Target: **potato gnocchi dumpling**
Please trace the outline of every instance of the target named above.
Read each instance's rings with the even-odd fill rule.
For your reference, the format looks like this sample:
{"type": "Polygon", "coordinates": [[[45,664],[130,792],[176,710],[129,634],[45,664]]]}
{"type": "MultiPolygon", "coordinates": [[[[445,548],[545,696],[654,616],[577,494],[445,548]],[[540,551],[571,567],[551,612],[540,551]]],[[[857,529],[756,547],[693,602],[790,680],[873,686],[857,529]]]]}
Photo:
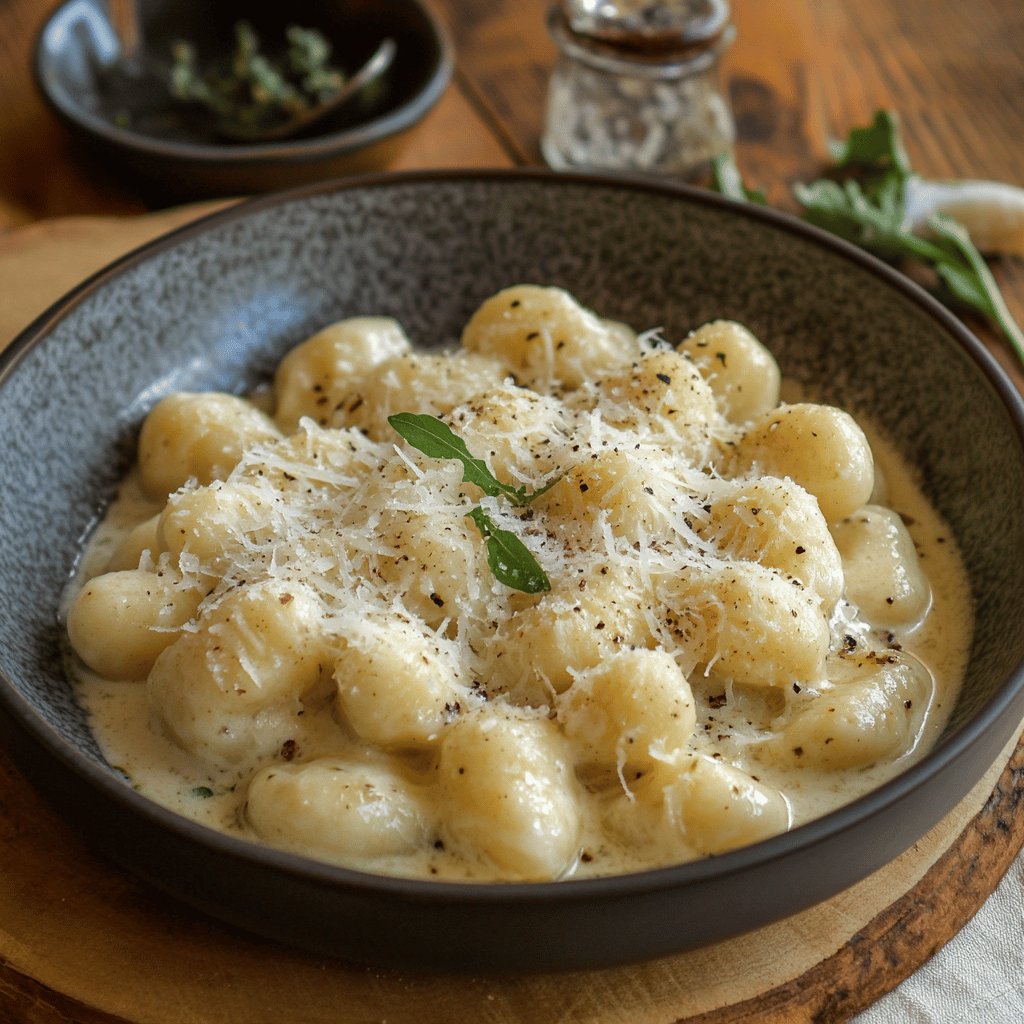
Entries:
{"type": "Polygon", "coordinates": [[[780,370],[773,356],[745,326],[734,322],[721,320],[703,326],[689,335],[677,348],[694,362],[707,382],[724,416],[734,423],[743,423],[769,412],[778,405],[781,380],[780,370]]]}
{"type": "Polygon", "coordinates": [[[364,377],[350,399],[338,410],[336,421],[338,425],[350,425],[363,431],[375,441],[391,437],[393,432],[387,421],[390,415],[410,410],[437,415],[442,415],[477,395],[484,387],[501,385],[506,376],[500,361],[480,355],[467,354],[463,360],[457,361],[439,355],[411,352],[388,359],[374,366],[364,377]]]}
{"type": "Polygon", "coordinates": [[[926,613],[931,597],[930,587],[908,529],[895,511],[875,505],[865,505],[858,512],[834,525],[833,533],[842,561],[847,594],[866,620],[877,626],[896,628],[912,626],[926,613]]]}
{"type": "Polygon", "coordinates": [[[214,580],[228,575],[239,554],[247,545],[268,540],[272,526],[273,503],[261,489],[240,481],[229,484],[217,481],[209,485],[172,493],[158,518],[155,533],[156,551],[167,553],[172,565],[191,572],[205,580],[214,580]]]}
{"type": "Polygon", "coordinates": [[[302,698],[315,687],[324,669],[325,658],[320,607],[316,596],[302,584],[268,580],[234,589],[198,619],[196,631],[182,631],[156,659],[147,677],[151,705],[172,737],[186,750],[214,764],[234,764],[246,759],[263,760],[292,739],[303,711],[302,698]]]}
{"type": "Polygon", "coordinates": [[[650,770],[658,764],[674,764],[686,749],[695,725],[695,704],[689,684],[675,660],[664,651],[631,647],[611,655],[599,664],[578,674],[571,686],[555,700],[556,716],[572,746],[577,767],[585,771],[592,769],[630,777],[650,770]]]}
{"type": "Polygon", "coordinates": [[[475,609],[480,615],[493,598],[485,552],[479,541],[479,533],[459,510],[428,515],[413,510],[393,509],[380,518],[379,535],[383,545],[376,558],[376,573],[395,590],[402,593],[405,607],[432,628],[438,629],[462,609],[475,609]]]}
{"type": "Polygon", "coordinates": [[[787,687],[796,684],[810,684],[821,678],[830,642],[829,627],[817,596],[806,589],[799,580],[753,562],[738,561],[682,573],[667,586],[669,607],[675,612],[682,641],[694,650],[698,661],[712,671],[733,681],[752,686],[787,687]]]}
{"type": "Polygon", "coordinates": [[[355,626],[342,638],[334,666],[338,708],[344,719],[361,738],[382,748],[411,748],[431,745],[439,740],[449,719],[470,702],[471,692],[460,683],[458,665],[442,641],[432,641],[411,623],[394,618],[385,622],[365,621],[355,626]]]}
{"type": "Polygon", "coordinates": [[[717,854],[762,840],[787,830],[791,818],[789,805],[782,793],[764,784],[740,769],[703,755],[693,759],[664,793],[673,817],[681,824],[689,843],[702,854],[717,854]]]}
{"type": "Polygon", "coordinates": [[[932,697],[933,683],[930,673],[918,660],[902,652],[888,651],[883,653],[871,652],[861,657],[847,655],[852,664],[837,671],[834,683],[816,700],[798,711],[778,736],[769,741],[772,756],[793,762],[821,764],[829,768],[857,768],[900,757],[909,751],[917,737],[932,697]]]}
{"type": "Polygon", "coordinates": [[[628,782],[626,793],[614,793],[602,807],[602,824],[633,857],[654,855],[663,863],[673,863],[726,852],[784,832],[793,824],[789,802],[779,790],[760,781],[743,770],[704,754],[688,754],[671,774],[661,769],[628,782]]]}
{"type": "Polygon", "coordinates": [[[587,585],[553,589],[536,602],[506,618],[483,653],[492,655],[487,673],[494,689],[510,694],[517,702],[545,704],[571,686],[575,674],[599,664],[606,658],[628,646],[646,644],[649,636],[641,598],[621,581],[601,577],[599,569],[597,580],[587,585]]]}
{"type": "Polygon", "coordinates": [[[454,350],[413,350],[401,323],[370,310],[329,324],[284,355],[269,388],[248,399],[220,393],[168,395],[142,424],[137,464],[88,548],[65,605],[77,687],[102,747],[142,793],[215,828],[357,870],[409,877],[534,882],[642,870],[725,853],[799,825],[878,785],[916,759],[942,731],[970,648],[970,601],[955,543],[900,461],[845,410],[807,400],[780,406],[780,370],[769,349],[743,325],[720,319],[674,339],[622,325],[557,287],[524,283],[482,299],[454,350]]]}
{"type": "Polygon", "coordinates": [[[613,425],[653,439],[668,439],[671,445],[700,460],[709,447],[711,429],[717,418],[714,394],[694,364],[682,354],[665,350],[656,350],[643,355],[628,368],[598,382],[595,386],[596,401],[601,404],[603,418],[613,425]]]}
{"type": "Polygon", "coordinates": [[[410,344],[400,324],[389,317],[355,317],[327,326],[290,351],[278,366],[274,379],[274,392],[276,400],[275,420],[283,432],[290,434],[295,431],[303,417],[308,417],[322,426],[337,425],[339,411],[353,400],[358,384],[374,367],[391,358],[405,354],[410,350],[410,344]]]}
{"type": "Polygon", "coordinates": [[[756,468],[763,474],[791,478],[815,496],[826,521],[832,523],[853,513],[869,500],[875,483],[872,452],[863,431],[849,413],[833,407],[806,403],[783,406],[764,415],[751,423],[737,445],[737,470],[756,468]]]}
{"type": "Polygon", "coordinates": [[[610,448],[598,452],[567,469],[557,482],[537,503],[548,515],[554,529],[568,536],[587,530],[596,538],[606,529],[632,543],[666,535],[680,528],[687,529],[687,516],[692,500],[683,483],[674,477],[675,461],[659,450],[646,447],[641,450],[610,448]]]}
{"type": "Polygon", "coordinates": [[[581,824],[580,801],[567,742],[553,721],[539,711],[498,706],[461,717],[448,731],[440,750],[437,772],[441,803],[447,810],[441,830],[444,843],[470,861],[478,860],[502,877],[526,880],[561,878],[577,860],[581,824]]]}
{"type": "Polygon", "coordinates": [[[394,769],[384,765],[333,758],[319,758],[310,762],[276,764],[259,771],[249,784],[245,809],[246,820],[262,840],[285,849],[343,863],[372,865],[377,858],[412,853],[426,846],[435,831],[430,803],[394,769]]]}
{"type": "Polygon", "coordinates": [[[202,484],[225,478],[237,464],[246,448],[253,444],[279,438],[281,434],[269,416],[245,400],[232,395],[215,393],[176,393],[163,398],[145,419],[139,439],[138,452],[139,475],[144,491],[155,500],[162,499],[192,479],[202,484]]]}
{"type": "Polygon", "coordinates": [[[698,526],[699,532],[735,559],[753,561],[799,580],[820,597],[825,608],[832,609],[843,593],[845,579],[843,561],[816,499],[792,479],[766,476],[752,481],[729,482],[711,502],[707,522],[698,526]]]}
{"type": "Polygon", "coordinates": [[[154,562],[160,551],[158,528],[161,516],[157,513],[140,522],[122,535],[105,567],[105,572],[109,573],[137,568],[146,552],[154,562]]]}
{"type": "Polygon", "coordinates": [[[623,324],[605,319],[585,308],[569,293],[560,288],[522,285],[503,290],[485,301],[477,310],[463,329],[461,343],[466,351],[490,356],[501,361],[506,370],[519,383],[538,390],[555,385],[576,388],[588,381],[628,365],[640,352],[634,332],[623,324]]]}
{"type": "Polygon", "coordinates": [[[498,387],[481,392],[465,404],[452,409],[446,417],[471,450],[485,460],[493,473],[501,479],[534,485],[558,470],[565,455],[564,444],[573,429],[572,414],[563,403],[554,397],[504,383],[498,387]]]}
{"type": "Polygon", "coordinates": [[[109,679],[144,679],[163,650],[174,642],[181,628],[193,618],[202,595],[178,574],[170,571],[149,572],[143,569],[127,569],[102,574],[91,581],[78,593],[68,612],[67,627],[69,638],[77,653],[92,670],[109,679]]]}

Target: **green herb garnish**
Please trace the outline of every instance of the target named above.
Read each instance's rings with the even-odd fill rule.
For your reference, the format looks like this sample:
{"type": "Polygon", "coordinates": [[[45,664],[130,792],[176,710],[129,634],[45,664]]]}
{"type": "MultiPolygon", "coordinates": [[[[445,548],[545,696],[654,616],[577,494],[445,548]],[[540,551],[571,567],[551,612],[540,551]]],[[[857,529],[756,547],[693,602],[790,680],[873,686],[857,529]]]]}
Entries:
{"type": "Polygon", "coordinates": [[[190,789],[190,795],[198,799],[208,799],[214,797],[214,792],[209,786],[198,786],[190,789]]]}
{"type": "MultiPolygon", "coordinates": [[[[498,480],[483,461],[472,454],[463,440],[446,425],[435,417],[427,414],[399,413],[389,417],[388,422],[409,444],[429,457],[459,461],[463,467],[463,481],[479,487],[487,496],[506,499],[517,507],[524,507],[556,484],[561,477],[556,477],[537,490],[529,491],[524,487],[517,488],[498,480]]],[[[497,526],[482,507],[476,505],[466,514],[475,524],[486,544],[489,566],[496,579],[510,587],[528,593],[536,593],[550,590],[550,581],[533,555],[518,536],[497,526]]]]}
{"type": "MultiPolygon", "coordinates": [[[[831,232],[891,262],[921,266],[934,273],[941,297],[951,304],[963,306],[976,312],[1003,334],[1024,364],[1024,333],[1013,318],[987,265],[962,224],[942,213],[928,219],[929,236],[920,235],[908,226],[906,199],[908,185],[915,177],[901,139],[898,120],[890,111],[879,111],[870,125],[853,128],[845,141],[833,143],[829,149],[834,162],[829,178],[794,185],[794,194],[808,222],[831,232]]],[[[760,193],[747,189],[731,156],[719,157],[714,166],[714,185],[718,192],[738,201],[764,201],[760,193]]]]}
{"type": "Polygon", "coordinates": [[[485,511],[480,506],[476,506],[466,515],[474,522],[486,544],[489,567],[497,580],[514,589],[527,593],[545,592],[550,590],[550,581],[532,554],[519,537],[511,532],[497,527],[485,511]]]}
{"type": "Polygon", "coordinates": [[[716,191],[728,198],[741,202],[747,201],[759,205],[766,205],[766,198],[763,192],[747,188],[732,156],[728,153],[723,153],[714,159],[712,166],[713,184],[716,191]]]}
{"type": "Polygon", "coordinates": [[[829,145],[830,154],[836,166],[841,167],[859,166],[884,172],[890,168],[895,169],[906,178],[912,173],[908,156],[902,142],[898,120],[893,112],[881,110],[876,113],[871,125],[851,128],[846,140],[832,140],[829,145]]]}
{"type": "Polygon", "coordinates": [[[315,30],[290,25],[286,31],[288,46],[279,58],[268,57],[261,51],[260,42],[250,23],[242,20],[234,25],[235,48],[229,58],[201,68],[195,46],[185,41],[176,41],[171,48],[172,62],[168,83],[171,96],[180,101],[201,106],[213,115],[220,130],[230,133],[249,132],[272,127],[289,115],[300,114],[325,101],[340,90],[345,80],[343,73],[330,64],[331,45],[323,35],[315,30]]]}

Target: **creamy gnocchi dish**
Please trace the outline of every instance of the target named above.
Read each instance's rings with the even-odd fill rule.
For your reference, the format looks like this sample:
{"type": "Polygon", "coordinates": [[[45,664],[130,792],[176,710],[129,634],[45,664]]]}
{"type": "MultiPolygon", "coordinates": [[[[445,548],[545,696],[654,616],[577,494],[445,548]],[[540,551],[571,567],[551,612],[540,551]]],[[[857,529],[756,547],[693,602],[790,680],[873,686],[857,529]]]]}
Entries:
{"type": "Polygon", "coordinates": [[[65,605],[76,687],[104,753],[147,796],[205,824],[330,862],[380,874],[470,880],[549,880],[625,872],[683,862],[754,843],[844,804],[902,770],[935,739],[952,706],[970,642],[970,596],[954,541],[895,454],[841,409],[786,395],[771,352],[739,323],[711,322],[676,344],[601,317],[558,288],[519,285],[483,301],[452,351],[417,352],[394,319],[361,316],[327,326],[286,355],[267,391],[245,398],[219,393],[175,393],[158,402],[141,427],[137,464],[91,540],[65,605]]]}

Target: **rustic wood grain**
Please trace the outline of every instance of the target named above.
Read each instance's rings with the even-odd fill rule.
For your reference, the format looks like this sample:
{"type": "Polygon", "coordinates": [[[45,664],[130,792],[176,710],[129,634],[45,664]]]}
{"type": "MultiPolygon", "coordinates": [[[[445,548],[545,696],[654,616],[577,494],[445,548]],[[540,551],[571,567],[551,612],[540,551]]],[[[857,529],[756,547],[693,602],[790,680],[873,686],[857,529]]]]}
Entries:
{"type": "MultiPolygon", "coordinates": [[[[766,192],[770,203],[795,212],[792,184],[821,176],[829,141],[870,120],[876,110],[886,108],[900,112],[912,165],[926,178],[986,178],[1024,184],[1024,5],[1017,0],[988,0],[975,4],[937,4],[930,0],[793,0],[784,4],[750,0],[732,0],[737,38],[722,62],[738,130],[737,161],[748,180],[766,192]]],[[[557,53],[545,27],[546,0],[438,0],[458,46],[460,87],[517,164],[540,164],[539,139],[543,128],[547,81],[557,53]]],[[[994,259],[993,271],[1018,322],[1024,322],[1024,259],[994,259]]],[[[984,324],[971,316],[967,322],[990,346],[999,363],[1022,385],[1024,374],[1008,347],[984,324]]]]}
{"type": "MultiPolygon", "coordinates": [[[[971,176],[1020,180],[1024,116],[1024,6],[1016,0],[978,0],[970,4],[938,4],[928,0],[792,0],[785,4],[767,4],[760,0],[732,0],[738,37],[723,61],[739,125],[739,158],[752,177],[760,181],[774,201],[787,202],[789,183],[813,174],[824,155],[826,139],[868,118],[881,105],[901,111],[913,161],[926,177],[971,176]]],[[[432,154],[454,146],[447,164],[462,164],[467,139],[481,132],[491,137],[483,152],[495,157],[497,143],[506,162],[539,163],[546,85],[556,55],[544,23],[549,0],[433,0],[457,43],[457,64],[452,117],[434,120],[432,154]]],[[[139,198],[79,165],[55,119],[45,107],[28,73],[32,44],[55,0],[6,0],[0,7],[0,67],[4,72],[4,104],[0,106],[0,193],[0,224],[78,213],[121,213],[140,208],[139,198]]],[[[401,162],[412,167],[431,157],[416,151],[401,162]]]]}
{"type": "MultiPolygon", "coordinates": [[[[971,4],[936,4],[931,0],[793,0],[785,4],[767,4],[760,0],[733,0],[738,36],[723,65],[739,128],[737,159],[749,179],[765,189],[772,203],[792,209],[791,185],[819,173],[829,137],[841,135],[883,106],[900,111],[913,165],[926,177],[980,177],[1022,183],[1024,140],[1024,6],[1016,0],[980,0],[971,4]]],[[[540,164],[539,140],[543,124],[547,82],[556,54],[545,25],[548,0],[433,0],[456,41],[456,78],[436,110],[411,135],[392,168],[540,164]]],[[[66,134],[43,104],[28,72],[33,40],[56,0],[6,0],[0,7],[0,68],[4,73],[4,100],[0,116],[0,230],[45,217],[92,213],[135,213],[147,208],[138,194],[79,159],[66,134]]],[[[995,260],[994,271],[1018,320],[1024,320],[1024,260],[995,260]]],[[[996,346],[997,358],[1014,373],[1016,363],[1003,346],[996,346]]]]}
{"type": "MultiPolygon", "coordinates": [[[[878,108],[898,110],[911,163],[924,178],[975,178],[1005,181],[1024,187],[1024,5],[1017,0],[979,0],[973,3],[933,3],[928,0],[823,0],[799,5],[809,10],[813,43],[807,52],[813,68],[808,103],[819,111],[815,145],[820,154],[828,138],[844,135],[852,125],[865,123],[878,108]]],[[[1024,259],[993,259],[994,274],[1018,323],[1024,323],[1024,259]]],[[[997,359],[1020,386],[1024,381],[1019,362],[994,334],[970,316],[968,322],[989,344],[997,359]]]]}

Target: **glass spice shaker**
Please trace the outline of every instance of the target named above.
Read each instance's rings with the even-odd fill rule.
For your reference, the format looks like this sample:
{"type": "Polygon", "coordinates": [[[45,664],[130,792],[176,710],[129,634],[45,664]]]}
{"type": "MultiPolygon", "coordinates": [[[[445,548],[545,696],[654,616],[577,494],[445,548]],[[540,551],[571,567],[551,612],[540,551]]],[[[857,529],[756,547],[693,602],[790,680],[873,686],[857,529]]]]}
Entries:
{"type": "Polygon", "coordinates": [[[565,0],[549,12],[548,27],[560,53],[549,85],[545,129],[540,145],[546,162],[555,169],[631,171],[691,178],[700,176],[718,154],[730,151],[735,139],[735,124],[720,82],[719,59],[734,37],[728,0],[565,0]]]}

